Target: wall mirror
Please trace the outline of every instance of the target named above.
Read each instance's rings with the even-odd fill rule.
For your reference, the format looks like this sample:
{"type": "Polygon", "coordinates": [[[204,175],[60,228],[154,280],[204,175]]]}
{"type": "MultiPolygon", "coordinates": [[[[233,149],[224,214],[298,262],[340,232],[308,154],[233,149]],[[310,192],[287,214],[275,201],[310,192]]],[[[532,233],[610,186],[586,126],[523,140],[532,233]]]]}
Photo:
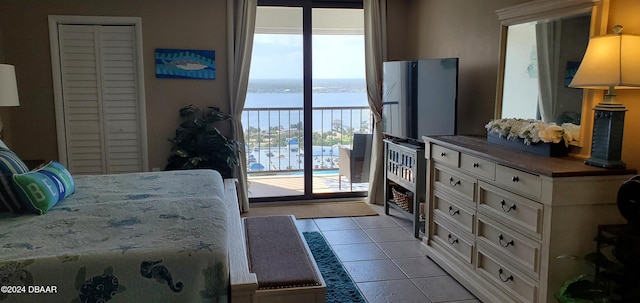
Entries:
{"type": "Polygon", "coordinates": [[[568,86],[583,57],[590,37],[601,32],[602,6],[599,0],[537,0],[496,11],[502,26],[500,58],[496,95],[495,118],[514,118],[537,119],[545,122],[558,124],[569,123],[575,124],[572,145],[580,145],[580,140],[584,133],[581,121],[585,119],[584,94],[583,89],[569,88],[568,86]]]}

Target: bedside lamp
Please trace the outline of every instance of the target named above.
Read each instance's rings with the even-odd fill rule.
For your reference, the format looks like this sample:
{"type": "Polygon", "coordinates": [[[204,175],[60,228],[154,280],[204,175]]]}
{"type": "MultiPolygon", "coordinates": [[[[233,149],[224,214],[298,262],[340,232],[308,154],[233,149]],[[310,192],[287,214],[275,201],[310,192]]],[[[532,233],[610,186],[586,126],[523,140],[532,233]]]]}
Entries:
{"type": "Polygon", "coordinates": [[[640,88],[640,36],[622,34],[622,26],[618,25],[614,27],[615,34],[591,38],[582,61],[569,87],[607,90],[605,97],[595,108],[591,152],[591,157],[584,162],[589,165],[608,168],[626,168],[626,164],[621,161],[621,156],[625,113],[627,109],[615,100],[615,89],[640,88]]]}
{"type": "MultiPolygon", "coordinates": [[[[0,64],[0,107],[19,106],[19,102],[17,84],[14,65],[0,64]]],[[[3,127],[1,119],[0,122],[0,134],[2,133],[3,127]]]]}

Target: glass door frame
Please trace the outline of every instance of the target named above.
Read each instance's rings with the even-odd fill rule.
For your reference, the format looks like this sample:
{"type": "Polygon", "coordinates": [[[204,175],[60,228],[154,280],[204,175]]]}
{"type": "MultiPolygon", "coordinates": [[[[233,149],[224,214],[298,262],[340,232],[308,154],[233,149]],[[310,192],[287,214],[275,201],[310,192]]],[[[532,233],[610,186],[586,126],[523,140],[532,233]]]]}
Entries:
{"type": "MultiPolygon", "coordinates": [[[[305,151],[313,151],[313,106],[312,91],[313,87],[312,66],[312,12],[314,8],[333,8],[356,9],[363,9],[363,0],[346,0],[342,1],[330,0],[258,0],[258,6],[272,6],[303,7],[303,13],[302,23],[303,41],[303,94],[304,98],[303,103],[303,122],[304,126],[303,137],[303,146],[305,151]]],[[[304,194],[300,195],[279,197],[258,197],[250,198],[250,203],[293,201],[321,199],[333,199],[367,197],[367,192],[347,192],[325,193],[313,193],[313,157],[304,157],[303,163],[304,189],[304,194]]]]}

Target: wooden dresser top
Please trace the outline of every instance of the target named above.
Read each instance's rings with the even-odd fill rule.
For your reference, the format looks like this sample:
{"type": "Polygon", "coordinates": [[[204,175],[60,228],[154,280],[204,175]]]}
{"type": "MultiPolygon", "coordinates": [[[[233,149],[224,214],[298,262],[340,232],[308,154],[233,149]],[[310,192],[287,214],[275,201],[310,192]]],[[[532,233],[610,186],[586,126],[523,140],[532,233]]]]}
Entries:
{"type": "Polygon", "coordinates": [[[544,176],[555,177],[594,176],[635,174],[638,172],[634,169],[610,169],[591,166],[584,164],[584,160],[574,157],[569,156],[563,157],[546,157],[511,149],[487,142],[486,136],[424,136],[423,138],[426,143],[432,142],[442,146],[492,161],[496,163],[524,171],[530,172],[544,176]]]}

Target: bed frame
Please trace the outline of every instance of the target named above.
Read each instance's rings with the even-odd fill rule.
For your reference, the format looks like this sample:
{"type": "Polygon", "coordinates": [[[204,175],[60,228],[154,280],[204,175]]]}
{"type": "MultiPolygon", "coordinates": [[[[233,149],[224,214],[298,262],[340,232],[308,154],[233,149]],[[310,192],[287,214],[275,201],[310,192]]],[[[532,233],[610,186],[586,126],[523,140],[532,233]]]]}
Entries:
{"type": "Polygon", "coordinates": [[[237,179],[224,179],[225,197],[225,201],[230,211],[228,220],[229,250],[228,256],[229,260],[230,280],[230,299],[232,303],[252,303],[258,284],[256,275],[250,272],[249,268],[244,229],[242,223],[239,210],[236,186],[237,179]]]}

